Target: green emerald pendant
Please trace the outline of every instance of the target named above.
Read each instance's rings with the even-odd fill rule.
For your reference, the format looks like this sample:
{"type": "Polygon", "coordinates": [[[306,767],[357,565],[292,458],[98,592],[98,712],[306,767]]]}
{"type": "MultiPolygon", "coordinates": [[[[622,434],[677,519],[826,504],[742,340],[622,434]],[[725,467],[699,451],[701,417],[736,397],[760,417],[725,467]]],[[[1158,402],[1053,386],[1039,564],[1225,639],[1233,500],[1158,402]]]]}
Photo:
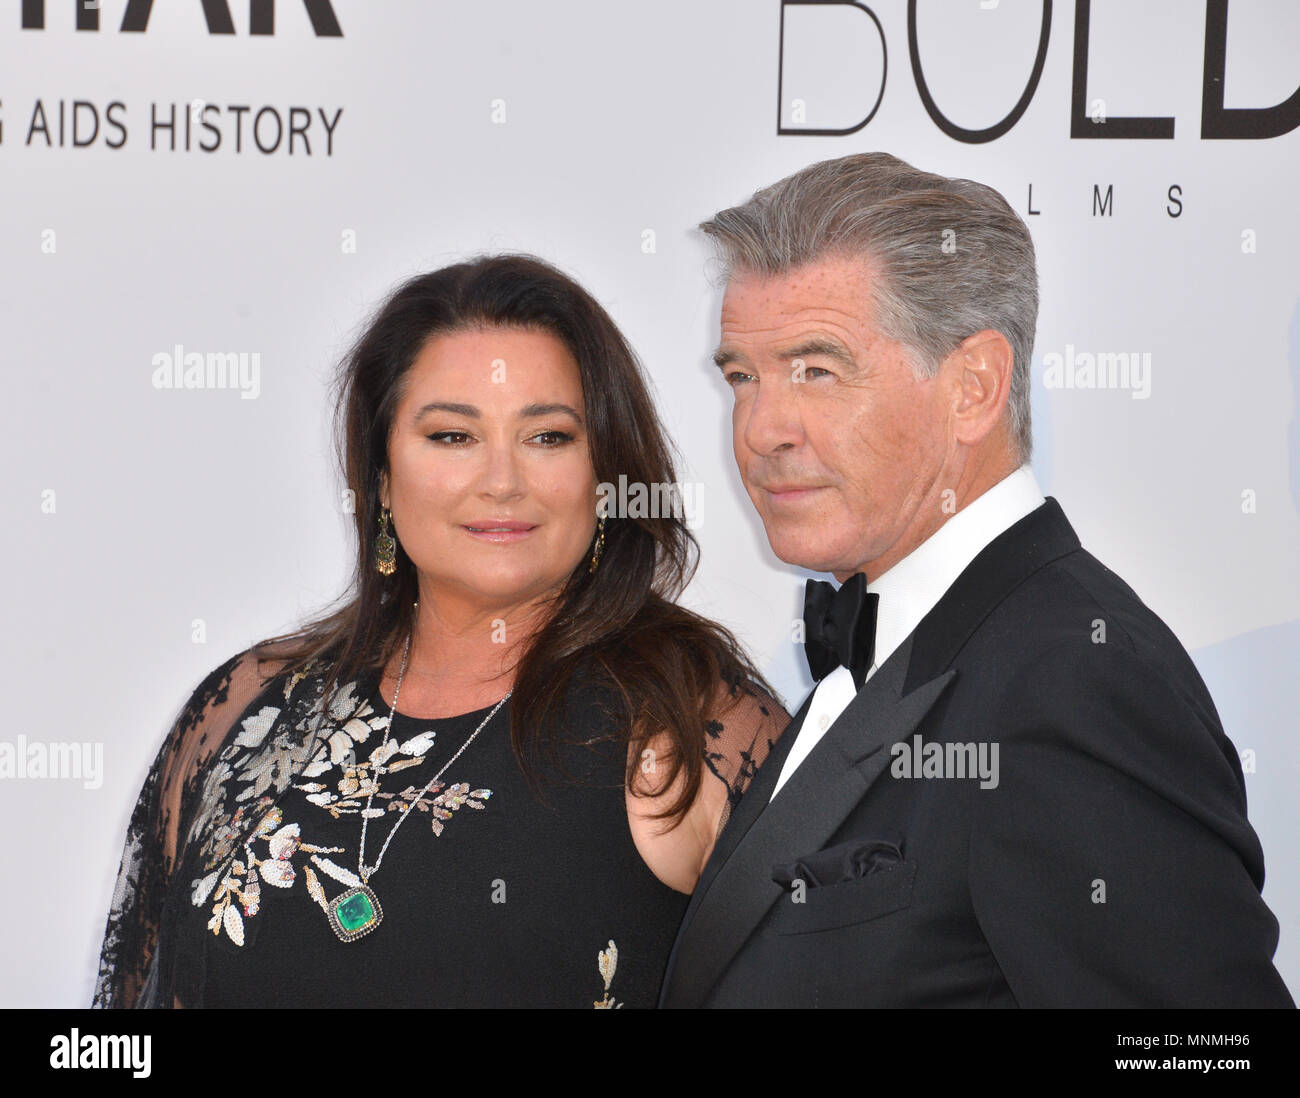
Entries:
{"type": "Polygon", "coordinates": [[[349,889],[330,902],[328,913],[330,923],[337,937],[344,942],[353,941],[371,932],[382,920],[382,909],[373,891],[363,884],[349,889]]]}

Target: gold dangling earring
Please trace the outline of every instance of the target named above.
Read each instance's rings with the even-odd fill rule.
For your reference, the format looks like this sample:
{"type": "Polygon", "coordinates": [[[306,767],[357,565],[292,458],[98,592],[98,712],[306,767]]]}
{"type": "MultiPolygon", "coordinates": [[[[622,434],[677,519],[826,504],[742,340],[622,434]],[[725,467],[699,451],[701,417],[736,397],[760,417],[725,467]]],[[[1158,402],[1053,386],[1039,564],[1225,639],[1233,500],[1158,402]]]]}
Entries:
{"type": "Polygon", "coordinates": [[[589,575],[596,571],[604,545],[606,515],[602,514],[598,524],[598,531],[594,549],[589,568],[589,575]]]}
{"type": "Polygon", "coordinates": [[[394,537],[388,532],[388,520],[391,512],[385,507],[381,507],[380,532],[376,539],[375,545],[377,561],[377,571],[386,576],[391,576],[396,570],[396,543],[394,537]]]}

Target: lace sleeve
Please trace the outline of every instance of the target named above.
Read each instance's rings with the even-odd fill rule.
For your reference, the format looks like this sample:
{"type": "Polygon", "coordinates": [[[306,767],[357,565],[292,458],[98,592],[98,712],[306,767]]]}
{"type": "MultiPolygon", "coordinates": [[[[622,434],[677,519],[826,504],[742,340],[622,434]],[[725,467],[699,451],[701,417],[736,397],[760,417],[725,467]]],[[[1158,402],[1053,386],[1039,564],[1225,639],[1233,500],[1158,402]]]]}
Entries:
{"type": "Polygon", "coordinates": [[[104,935],[92,1007],[101,1008],[166,1005],[153,1003],[156,950],[160,918],[171,872],[177,858],[178,832],[184,808],[183,797],[197,772],[212,756],[237,718],[265,686],[255,658],[243,651],[212,671],[193,693],[163,741],[145,779],[129,823],[104,935]]]}
{"type": "Polygon", "coordinates": [[[718,715],[706,725],[706,762],[712,774],[726,786],[727,797],[717,828],[719,833],[778,739],[790,723],[790,716],[781,703],[765,691],[752,684],[743,688],[736,686],[719,710],[718,715]]]}

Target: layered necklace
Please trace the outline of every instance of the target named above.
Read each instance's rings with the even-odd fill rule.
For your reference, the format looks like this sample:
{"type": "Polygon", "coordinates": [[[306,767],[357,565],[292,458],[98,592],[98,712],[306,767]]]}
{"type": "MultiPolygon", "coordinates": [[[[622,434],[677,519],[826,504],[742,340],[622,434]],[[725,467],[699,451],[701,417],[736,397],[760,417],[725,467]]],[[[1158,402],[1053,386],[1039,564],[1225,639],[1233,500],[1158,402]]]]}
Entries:
{"type": "MultiPolygon", "coordinates": [[[[380,775],[386,771],[376,762],[371,778],[371,787],[362,816],[362,827],[358,858],[358,872],[361,883],[348,889],[329,902],[327,910],[329,922],[337,937],[344,942],[352,942],[372,932],[382,922],[383,914],[378,898],[368,884],[369,879],[379,869],[383,856],[398,830],[413,808],[486,726],[510,697],[512,691],[508,691],[449,760],[430,779],[414,798],[399,809],[399,818],[382,845],[374,865],[365,865],[365,848],[368,822],[380,775]]],[[[412,634],[408,632],[388,722],[377,757],[382,758],[393,726],[398,698],[409,655],[412,634]]]]}

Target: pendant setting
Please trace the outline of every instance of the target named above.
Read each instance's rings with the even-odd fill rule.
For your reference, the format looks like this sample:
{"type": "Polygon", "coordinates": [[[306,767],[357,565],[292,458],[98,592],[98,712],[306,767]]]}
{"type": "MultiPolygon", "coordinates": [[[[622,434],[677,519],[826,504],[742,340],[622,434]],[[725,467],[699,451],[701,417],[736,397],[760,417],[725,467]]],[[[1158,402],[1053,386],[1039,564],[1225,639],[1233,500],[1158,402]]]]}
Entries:
{"type": "Polygon", "coordinates": [[[383,919],[382,909],[376,895],[368,886],[363,884],[349,889],[330,902],[328,910],[329,922],[337,937],[344,942],[354,941],[373,931],[383,919]]]}

